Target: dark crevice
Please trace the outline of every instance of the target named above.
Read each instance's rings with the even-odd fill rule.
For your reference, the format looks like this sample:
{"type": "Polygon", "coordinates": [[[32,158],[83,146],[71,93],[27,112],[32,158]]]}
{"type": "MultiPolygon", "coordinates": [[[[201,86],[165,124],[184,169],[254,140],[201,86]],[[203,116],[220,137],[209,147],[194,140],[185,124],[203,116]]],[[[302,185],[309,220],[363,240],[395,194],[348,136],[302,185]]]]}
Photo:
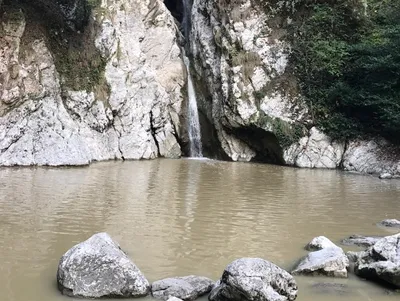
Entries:
{"type": "Polygon", "coordinates": [[[344,147],[340,162],[339,163],[338,167],[340,168],[338,169],[344,169],[344,165],[345,155],[348,149],[349,145],[349,141],[346,139],[344,143],[344,147]]]}
{"type": "Polygon", "coordinates": [[[266,131],[255,126],[248,126],[244,127],[235,129],[227,129],[227,133],[228,132],[236,137],[251,147],[256,153],[256,156],[250,161],[265,163],[284,165],[283,152],[282,148],[279,144],[277,137],[271,132],[266,131]]]}
{"type": "Polygon", "coordinates": [[[226,161],[232,161],[230,157],[223,151],[221,144],[218,138],[217,132],[214,125],[207,117],[202,110],[199,110],[199,115],[200,125],[202,133],[202,137],[203,155],[208,158],[226,161]]]}
{"type": "Polygon", "coordinates": [[[151,134],[155,142],[157,149],[157,154],[159,158],[161,156],[160,151],[160,149],[156,134],[157,130],[157,128],[155,128],[153,123],[154,121],[153,113],[151,109],[150,112],[150,128],[151,134]]]}
{"type": "Polygon", "coordinates": [[[182,23],[184,16],[184,10],[182,0],[164,0],[164,3],[168,9],[171,13],[174,18],[180,23],[182,23]]]}
{"type": "Polygon", "coordinates": [[[23,6],[27,7],[28,6],[34,9],[38,12],[40,12],[41,17],[53,26],[58,26],[66,30],[73,31],[79,31],[84,29],[88,24],[91,11],[91,8],[87,0],[3,0],[5,5],[23,6]]]}

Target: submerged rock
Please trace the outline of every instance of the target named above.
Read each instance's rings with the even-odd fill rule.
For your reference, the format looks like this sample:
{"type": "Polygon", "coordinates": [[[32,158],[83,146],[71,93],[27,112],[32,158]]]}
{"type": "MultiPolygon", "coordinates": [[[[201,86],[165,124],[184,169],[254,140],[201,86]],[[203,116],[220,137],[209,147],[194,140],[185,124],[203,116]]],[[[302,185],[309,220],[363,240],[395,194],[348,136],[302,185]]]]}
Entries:
{"type": "Polygon", "coordinates": [[[141,297],[145,296],[149,293],[150,287],[149,283],[142,273],[121,249],[119,245],[111,239],[107,233],[99,233],[94,235],[87,240],[74,246],[63,255],[59,263],[57,275],[58,287],[63,294],[74,297],[98,298],[103,297],[141,297]]]}
{"type": "Polygon", "coordinates": [[[326,276],[346,278],[347,276],[347,269],[349,266],[349,261],[342,249],[336,246],[335,246],[310,253],[300,261],[298,265],[292,272],[293,275],[322,275],[326,276]]]}
{"type": "Polygon", "coordinates": [[[339,295],[339,296],[352,294],[351,293],[348,285],[340,283],[320,282],[316,283],[315,283],[311,286],[313,290],[314,291],[319,294],[339,295]]]}
{"type": "Polygon", "coordinates": [[[324,236],[319,236],[312,239],[307,245],[305,248],[310,251],[316,251],[324,249],[333,247],[337,247],[333,242],[324,236]]]}
{"type": "Polygon", "coordinates": [[[396,219],[386,219],[382,221],[378,224],[385,227],[397,228],[400,228],[400,221],[396,219]]]}
{"type": "Polygon", "coordinates": [[[287,272],[274,264],[268,261],[258,258],[241,258],[233,262],[226,267],[220,280],[210,293],[209,300],[212,301],[283,301],[287,300],[291,301],[296,299],[298,290],[296,282],[292,276],[287,272]]]}
{"type": "Polygon", "coordinates": [[[354,245],[362,247],[369,247],[373,245],[379,240],[383,237],[373,236],[369,237],[371,236],[353,235],[349,236],[349,237],[342,240],[342,244],[345,245],[349,246],[350,245],[354,245]]]}
{"type": "Polygon", "coordinates": [[[367,279],[376,280],[381,280],[400,288],[400,233],[395,235],[385,237],[381,239],[373,246],[361,254],[361,255],[355,264],[355,273],[359,276],[367,279]]]}
{"type": "Polygon", "coordinates": [[[153,297],[164,300],[170,300],[170,297],[176,297],[181,299],[185,301],[189,301],[194,300],[210,291],[214,285],[214,281],[206,277],[190,275],[190,276],[170,278],[163,279],[158,281],[154,282],[151,289],[153,297]]]}

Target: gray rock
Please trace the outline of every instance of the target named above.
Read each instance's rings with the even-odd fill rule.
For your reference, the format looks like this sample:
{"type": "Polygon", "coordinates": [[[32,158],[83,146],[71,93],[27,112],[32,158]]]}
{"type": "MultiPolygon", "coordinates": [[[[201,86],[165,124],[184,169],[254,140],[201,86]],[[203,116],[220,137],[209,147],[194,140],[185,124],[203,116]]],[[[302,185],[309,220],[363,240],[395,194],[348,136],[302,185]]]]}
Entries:
{"type": "Polygon", "coordinates": [[[383,237],[373,236],[372,236],[352,235],[342,240],[342,244],[348,246],[354,245],[362,247],[369,247],[373,245],[379,240],[383,237]]]}
{"type": "Polygon", "coordinates": [[[292,272],[293,275],[323,275],[327,276],[336,277],[347,278],[347,269],[349,266],[349,261],[342,249],[338,247],[332,247],[313,252],[310,252],[307,256],[302,259],[298,265],[292,272]]]}
{"type": "Polygon", "coordinates": [[[359,252],[350,251],[346,252],[346,255],[349,260],[349,262],[353,263],[357,262],[357,261],[359,258],[363,253],[363,251],[359,252]]]}
{"type": "Polygon", "coordinates": [[[190,276],[170,278],[163,279],[158,281],[154,282],[151,289],[153,297],[164,300],[169,300],[170,297],[176,297],[181,299],[185,301],[189,301],[194,300],[203,295],[211,291],[214,284],[214,281],[206,277],[190,275],[190,276]]]}
{"type": "Polygon", "coordinates": [[[358,260],[355,264],[355,273],[359,276],[368,279],[374,280],[378,279],[386,282],[400,288],[400,233],[395,235],[385,237],[380,240],[373,246],[361,254],[358,260]]]}
{"type": "Polygon", "coordinates": [[[400,228],[400,221],[396,219],[387,219],[382,221],[378,224],[381,226],[393,228],[400,228]]]}
{"type": "Polygon", "coordinates": [[[379,175],[379,178],[382,179],[392,179],[393,177],[393,175],[389,173],[383,173],[379,175]]]}
{"type": "Polygon", "coordinates": [[[336,168],[340,163],[345,150],[344,144],[339,142],[334,142],[330,137],[323,133],[320,129],[314,127],[309,130],[308,136],[302,138],[296,143],[291,146],[285,153],[285,158],[287,163],[291,163],[298,167],[315,168],[336,168]]]}
{"type": "Polygon", "coordinates": [[[226,267],[220,280],[211,292],[209,296],[209,301],[284,301],[288,300],[291,301],[296,299],[298,289],[295,279],[289,273],[272,263],[268,261],[258,258],[241,258],[233,262],[226,267]]]}
{"type": "Polygon", "coordinates": [[[350,141],[347,146],[344,154],[342,163],[344,170],[368,174],[375,174],[390,173],[394,175],[399,174],[400,170],[400,163],[397,155],[398,151],[396,147],[393,150],[393,146],[383,139],[375,139],[371,140],[358,140],[350,141]]]}
{"type": "Polygon", "coordinates": [[[316,251],[324,249],[333,247],[337,247],[334,243],[324,236],[319,236],[314,238],[307,244],[307,246],[305,248],[310,251],[316,251]]]}
{"type": "MultiPolygon", "coordinates": [[[[102,9],[105,13],[113,11],[113,18],[96,18],[92,15],[84,18],[91,20],[85,30],[90,38],[85,44],[94,45],[97,49],[87,49],[88,53],[97,52],[106,65],[99,83],[78,90],[68,85],[67,76],[56,68],[57,54],[44,42],[52,38],[37,30],[33,20],[26,22],[23,11],[0,13],[0,31],[10,47],[0,57],[1,80],[0,99],[0,166],[29,165],[85,165],[95,161],[122,159],[152,159],[158,156],[176,158],[182,154],[178,140],[184,139],[184,97],[180,89],[185,85],[185,72],[177,37],[179,31],[171,14],[161,1],[149,3],[145,1],[120,0],[108,2],[102,9]],[[32,31],[37,33],[25,44],[23,37],[32,31]],[[144,21],[153,14],[158,17],[155,23],[144,21]],[[116,7],[126,7],[122,11],[116,7]],[[137,38],[132,39],[132,31],[137,38]]],[[[25,3],[31,5],[48,5],[39,11],[55,22],[45,11],[51,10],[66,22],[72,21],[76,28],[83,20],[81,11],[87,0],[32,0],[25,3]],[[62,14],[61,6],[67,11],[66,15],[62,14]],[[73,19],[64,20],[63,15],[73,19]]],[[[82,42],[83,35],[74,36],[74,45],[82,42]]]]}
{"type": "Polygon", "coordinates": [[[67,296],[80,297],[95,298],[106,297],[140,297],[145,296],[149,293],[150,287],[149,283],[141,272],[122,250],[118,244],[112,240],[110,236],[106,233],[99,233],[94,235],[87,240],[74,246],[63,255],[59,263],[57,275],[58,286],[60,291],[67,296]]]}

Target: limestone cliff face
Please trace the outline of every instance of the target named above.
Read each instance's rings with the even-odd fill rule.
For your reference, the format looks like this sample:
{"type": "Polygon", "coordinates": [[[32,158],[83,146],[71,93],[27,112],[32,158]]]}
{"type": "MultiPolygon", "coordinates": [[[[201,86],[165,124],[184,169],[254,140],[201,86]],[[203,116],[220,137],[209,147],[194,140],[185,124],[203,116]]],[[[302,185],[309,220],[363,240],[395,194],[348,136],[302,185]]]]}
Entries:
{"type": "Polygon", "coordinates": [[[204,96],[200,105],[204,113],[215,128],[224,152],[234,161],[240,160],[247,161],[254,160],[286,164],[310,168],[342,168],[353,171],[368,173],[383,173],[400,174],[400,164],[399,151],[383,140],[369,141],[353,141],[338,144],[312,125],[307,107],[300,94],[289,58],[291,49],[286,30],[296,12],[296,5],[301,1],[194,0],[192,14],[192,35],[190,40],[197,82],[197,88],[204,96]]]}
{"type": "MultiPolygon", "coordinates": [[[[104,0],[93,10],[85,30],[89,39],[84,40],[84,47],[91,45],[99,54],[104,65],[101,82],[86,89],[73,89],[55,63],[57,58],[49,42],[49,34],[41,31],[41,27],[27,13],[27,9],[3,4],[0,28],[0,165],[81,165],[97,160],[154,158],[158,156],[179,157],[182,153],[176,138],[181,130],[182,97],[181,89],[186,81],[179,47],[177,43],[177,28],[171,15],[160,0],[112,1],[104,0]]],[[[66,9],[62,17],[71,25],[69,30],[77,31],[76,35],[85,35],[78,30],[79,26],[67,19],[74,11],[66,9]]],[[[63,34],[53,30],[52,34],[63,34]]],[[[67,41],[65,47],[70,47],[67,41]]]]}
{"type": "MultiPolygon", "coordinates": [[[[173,158],[181,156],[181,146],[187,143],[184,91],[186,76],[178,40],[180,35],[174,19],[161,0],[66,0],[0,1],[0,165],[80,165],[100,160],[119,159],[150,159],[160,156],[173,158]]],[[[291,46],[287,36],[287,29],[296,14],[300,1],[204,0],[193,0],[191,19],[190,54],[199,107],[203,114],[203,135],[211,141],[215,134],[224,154],[235,161],[259,161],[313,168],[340,168],[359,172],[400,174],[400,151],[383,140],[338,142],[333,141],[312,124],[306,104],[302,99],[290,61],[291,46]]],[[[175,11],[174,15],[181,19],[183,13],[175,11]]],[[[175,7],[183,7],[178,2],[175,7]]]]}
{"type": "Polygon", "coordinates": [[[296,132],[301,135],[303,129],[298,121],[307,119],[307,113],[295,88],[290,83],[291,74],[286,69],[291,46],[281,38],[283,33],[273,23],[279,18],[272,13],[268,15],[259,7],[255,7],[250,0],[227,1],[213,0],[194,0],[192,15],[192,30],[191,45],[198,81],[203,83],[201,89],[210,95],[204,106],[211,122],[215,124],[222,147],[228,156],[235,160],[249,161],[255,158],[265,161],[283,163],[281,145],[286,136],[296,132]],[[281,137],[271,134],[281,132],[281,137]]]}

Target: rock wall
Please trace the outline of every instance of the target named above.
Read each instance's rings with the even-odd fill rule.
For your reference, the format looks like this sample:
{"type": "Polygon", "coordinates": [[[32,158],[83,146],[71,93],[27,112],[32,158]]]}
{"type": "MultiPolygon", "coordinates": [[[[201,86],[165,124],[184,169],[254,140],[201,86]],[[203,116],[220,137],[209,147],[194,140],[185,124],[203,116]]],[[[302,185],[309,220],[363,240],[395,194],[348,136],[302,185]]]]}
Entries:
{"type": "Polygon", "coordinates": [[[190,40],[198,91],[205,95],[199,107],[216,129],[218,138],[225,153],[234,161],[258,161],[278,163],[310,168],[341,168],[352,171],[367,173],[389,173],[393,175],[400,174],[400,150],[379,139],[375,141],[353,141],[342,143],[333,141],[312,124],[308,109],[299,92],[297,81],[289,59],[291,50],[287,29],[295,17],[300,1],[278,1],[224,0],[194,0],[192,14],[192,35],[190,40]]]}
{"type": "MultiPolygon", "coordinates": [[[[3,4],[0,28],[0,165],[80,165],[99,160],[118,159],[149,159],[159,156],[179,158],[181,150],[177,140],[182,128],[180,122],[183,103],[181,89],[185,84],[185,74],[177,39],[177,27],[170,13],[160,0],[112,1],[103,0],[92,12],[84,33],[77,30],[74,35],[85,35],[90,38],[83,41],[85,47],[92,43],[105,63],[102,75],[103,84],[80,90],[72,89],[65,77],[56,67],[57,55],[50,46],[52,35],[64,35],[63,28],[56,30],[47,28],[32,18],[29,13],[31,7],[3,4]]],[[[91,70],[98,71],[99,67],[93,66],[91,70]]],[[[67,40],[65,47],[72,47],[67,40]]]]}
{"type": "Polygon", "coordinates": [[[217,130],[219,139],[226,154],[234,160],[250,161],[255,158],[276,163],[283,163],[283,154],[282,149],[290,136],[302,134],[303,128],[299,121],[306,120],[307,112],[290,80],[292,76],[286,69],[291,46],[280,37],[284,34],[276,28],[277,16],[267,14],[249,0],[226,1],[214,0],[201,1],[195,0],[193,4],[191,48],[200,90],[209,94],[208,103],[201,105],[217,130]]]}
{"type": "MultiPolygon", "coordinates": [[[[0,1],[0,165],[81,165],[100,160],[119,159],[149,159],[157,157],[179,157],[188,142],[185,118],[185,69],[181,59],[179,31],[175,21],[161,0],[97,0],[66,0],[0,1]],[[86,51],[90,58],[85,73],[73,72],[82,67],[73,60],[65,62],[66,49],[75,48],[73,54],[86,51]]],[[[241,161],[258,161],[312,168],[337,168],[366,173],[386,173],[400,175],[400,150],[381,139],[340,143],[333,141],[312,124],[308,109],[299,92],[297,81],[290,63],[291,46],[287,38],[287,30],[301,1],[211,0],[193,0],[190,45],[193,74],[203,121],[203,136],[207,150],[221,146],[223,153],[218,157],[241,161]]],[[[170,0],[166,3],[178,8],[180,4],[170,0]]]]}

